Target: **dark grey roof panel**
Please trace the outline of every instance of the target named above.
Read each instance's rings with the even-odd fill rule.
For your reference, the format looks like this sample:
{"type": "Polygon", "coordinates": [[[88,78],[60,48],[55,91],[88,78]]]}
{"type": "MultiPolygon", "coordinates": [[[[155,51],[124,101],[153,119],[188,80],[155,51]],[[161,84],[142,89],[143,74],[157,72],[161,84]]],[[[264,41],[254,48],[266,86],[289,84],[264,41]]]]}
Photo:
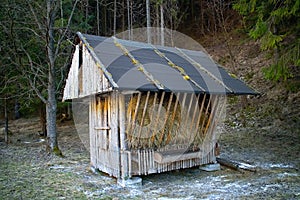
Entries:
{"type": "Polygon", "coordinates": [[[219,66],[219,69],[223,80],[225,84],[231,88],[234,92],[233,94],[242,95],[258,95],[259,93],[248,87],[245,83],[240,80],[236,78],[231,77],[224,68],[223,68],[219,66]]]}
{"type": "MultiPolygon", "coordinates": [[[[173,48],[169,47],[155,46],[145,43],[116,39],[141,65],[146,71],[150,73],[154,80],[160,83],[163,87],[165,91],[182,92],[210,93],[223,94],[258,94],[241,81],[232,77],[222,68],[216,65],[205,52],[173,48]],[[183,74],[168,63],[168,59],[183,69],[185,73],[190,79],[184,78],[183,74]],[[155,49],[158,49],[164,56],[158,55],[155,49]]],[[[114,38],[109,38],[84,34],[83,35],[84,38],[95,53],[98,58],[110,74],[120,90],[158,91],[159,89],[153,83],[137,66],[133,64],[131,58],[124,54],[124,50],[115,44],[114,38]]]]}

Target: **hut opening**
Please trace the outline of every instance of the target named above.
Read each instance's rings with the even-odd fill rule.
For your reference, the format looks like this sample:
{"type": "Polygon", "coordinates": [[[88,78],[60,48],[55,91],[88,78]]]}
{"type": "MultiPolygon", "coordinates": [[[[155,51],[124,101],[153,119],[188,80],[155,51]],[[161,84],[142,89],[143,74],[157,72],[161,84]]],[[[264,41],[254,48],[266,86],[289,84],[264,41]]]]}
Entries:
{"type": "Polygon", "coordinates": [[[226,95],[246,95],[258,94],[241,81],[230,76],[222,67],[218,66],[203,52],[176,48],[156,46],[144,43],[122,40],[112,37],[108,38],[78,33],[71,66],[64,91],[64,100],[89,97],[89,130],[91,165],[96,168],[115,177],[120,178],[157,173],[212,163],[216,161],[215,148],[217,141],[217,127],[226,104],[226,95]]]}

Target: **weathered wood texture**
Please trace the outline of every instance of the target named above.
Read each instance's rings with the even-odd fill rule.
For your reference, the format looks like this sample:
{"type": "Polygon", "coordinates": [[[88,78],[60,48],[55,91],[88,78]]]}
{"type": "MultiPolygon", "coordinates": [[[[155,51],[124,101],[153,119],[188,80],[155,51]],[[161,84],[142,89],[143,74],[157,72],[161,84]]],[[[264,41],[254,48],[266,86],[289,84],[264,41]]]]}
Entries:
{"type": "Polygon", "coordinates": [[[63,100],[74,99],[81,97],[90,96],[88,95],[95,94],[110,91],[112,91],[112,88],[109,82],[105,76],[102,70],[99,69],[99,63],[96,62],[89,52],[86,46],[84,44],[80,49],[80,45],[76,45],[76,49],[73,56],[72,60],[72,64],[68,75],[68,79],[66,81],[66,87],[65,85],[63,100]],[[82,55],[81,59],[78,57],[82,55]],[[79,61],[82,60],[82,63],[79,61]],[[79,52],[82,51],[82,53],[79,52]]]}
{"type": "Polygon", "coordinates": [[[115,177],[120,177],[120,155],[119,142],[118,119],[118,107],[119,109],[117,96],[114,92],[110,95],[91,97],[90,106],[90,143],[90,147],[91,165],[98,169],[107,173],[115,177]]]}
{"type": "Polygon", "coordinates": [[[115,177],[122,178],[130,177],[136,175],[145,175],[153,173],[159,173],[179,169],[188,168],[204,164],[211,163],[216,161],[215,154],[216,135],[215,130],[220,116],[224,107],[222,96],[208,95],[184,94],[185,93],[170,94],[162,93],[162,94],[147,92],[145,94],[139,93],[132,95],[125,95],[117,91],[113,91],[108,93],[98,95],[90,100],[90,134],[91,156],[91,163],[94,167],[115,177]],[[133,97],[135,104],[131,103],[133,97]],[[169,126],[177,126],[175,129],[169,126]],[[176,112],[180,114],[176,117],[176,112]],[[175,134],[171,131],[176,130],[175,134]],[[134,146],[132,142],[136,143],[134,146]]]}
{"type": "Polygon", "coordinates": [[[75,51],[73,55],[71,67],[70,69],[64,90],[63,100],[78,98],[78,89],[79,85],[78,80],[79,59],[79,45],[76,45],[75,51]]]}

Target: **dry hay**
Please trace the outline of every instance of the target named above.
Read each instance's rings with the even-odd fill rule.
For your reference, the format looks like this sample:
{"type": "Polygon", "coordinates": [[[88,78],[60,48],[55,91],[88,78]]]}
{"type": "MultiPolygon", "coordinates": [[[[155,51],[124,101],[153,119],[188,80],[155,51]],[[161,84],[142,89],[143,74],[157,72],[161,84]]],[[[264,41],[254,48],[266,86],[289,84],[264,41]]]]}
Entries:
{"type": "MultiPolygon", "coordinates": [[[[201,114],[200,111],[201,103],[194,103],[192,108],[188,109],[186,105],[184,106],[177,96],[170,93],[162,93],[158,94],[147,92],[149,93],[136,94],[132,96],[128,104],[126,129],[128,146],[132,149],[143,149],[152,148],[156,149],[164,147],[168,147],[173,148],[174,146],[185,145],[197,147],[202,143],[205,136],[206,128],[208,121],[209,115],[208,111],[205,116],[206,108],[203,109],[201,114]]],[[[195,101],[198,101],[194,95],[195,101]]]]}

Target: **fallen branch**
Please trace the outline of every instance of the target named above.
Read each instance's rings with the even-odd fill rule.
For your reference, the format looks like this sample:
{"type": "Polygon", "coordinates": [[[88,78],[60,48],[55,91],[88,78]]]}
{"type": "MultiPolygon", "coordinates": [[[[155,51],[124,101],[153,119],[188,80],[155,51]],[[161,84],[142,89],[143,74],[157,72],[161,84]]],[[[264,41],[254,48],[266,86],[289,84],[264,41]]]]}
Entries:
{"type": "Polygon", "coordinates": [[[217,162],[224,166],[228,167],[229,168],[234,169],[238,171],[245,170],[253,172],[256,172],[256,166],[251,165],[246,163],[235,161],[230,160],[222,158],[217,158],[217,162]]]}

